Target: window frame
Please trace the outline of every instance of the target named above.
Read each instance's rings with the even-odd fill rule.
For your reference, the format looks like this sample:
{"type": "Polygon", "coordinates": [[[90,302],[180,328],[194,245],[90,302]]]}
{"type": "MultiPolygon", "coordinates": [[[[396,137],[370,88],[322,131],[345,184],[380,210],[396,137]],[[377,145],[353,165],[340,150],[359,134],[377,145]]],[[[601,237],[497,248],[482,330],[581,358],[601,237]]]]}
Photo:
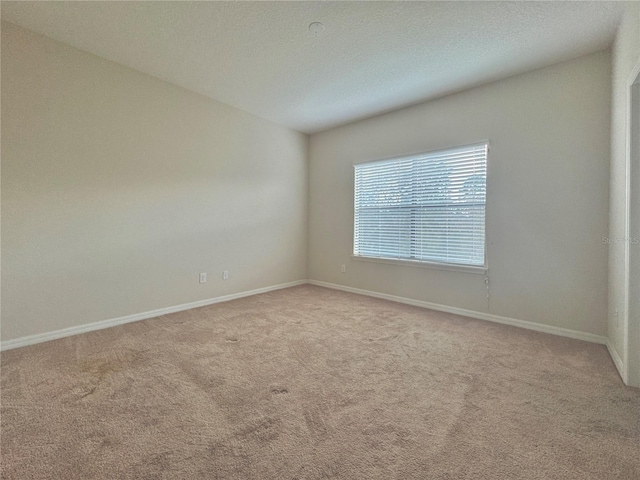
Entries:
{"type": "Polygon", "coordinates": [[[488,254],[489,237],[487,228],[489,215],[488,201],[489,191],[489,175],[490,169],[489,158],[491,145],[489,140],[482,140],[473,143],[451,146],[385,158],[352,163],[352,192],[351,243],[351,258],[357,261],[387,264],[461,272],[485,275],[489,270],[488,254]],[[355,167],[362,165],[388,161],[401,160],[424,155],[430,155],[457,149],[470,148],[479,146],[486,146],[485,202],[484,229],[484,265],[473,265],[421,260],[406,259],[383,257],[373,257],[354,254],[355,244],[355,167]]]}

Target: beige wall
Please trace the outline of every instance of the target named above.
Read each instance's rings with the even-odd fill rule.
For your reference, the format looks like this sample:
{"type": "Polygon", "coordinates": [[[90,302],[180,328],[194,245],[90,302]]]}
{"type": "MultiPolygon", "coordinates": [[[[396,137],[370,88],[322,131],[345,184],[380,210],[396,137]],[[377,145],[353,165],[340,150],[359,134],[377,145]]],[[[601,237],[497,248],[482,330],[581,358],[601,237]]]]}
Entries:
{"type": "Polygon", "coordinates": [[[307,212],[307,136],[9,24],[2,23],[2,340],[20,337],[306,278],[307,212]],[[198,284],[198,272],[209,272],[209,282],[198,284]],[[230,270],[230,280],[222,282],[222,270],[230,270]]]}
{"type": "MultiPolygon", "coordinates": [[[[640,60],[640,3],[629,3],[618,32],[612,51],[612,106],[611,129],[610,204],[609,236],[616,241],[609,245],[609,295],[608,334],[611,347],[623,362],[626,355],[627,312],[625,302],[625,268],[627,247],[634,247],[627,244],[626,238],[627,198],[627,129],[629,100],[628,95],[628,84],[633,69],[640,60]],[[615,313],[616,309],[618,313],[617,319],[615,313]]],[[[638,301],[637,297],[630,300],[638,301]]]]}
{"type": "MultiPolygon", "coordinates": [[[[307,136],[3,22],[2,27],[2,340],[10,339],[302,279],[313,279],[600,335],[607,334],[607,248],[601,239],[616,234],[616,219],[607,232],[610,95],[610,57],[606,51],[315,135],[309,149],[311,166],[307,173],[307,136]],[[352,260],[353,163],[485,140],[491,141],[487,231],[491,299],[487,300],[483,275],[352,260]],[[209,272],[209,282],[200,286],[197,277],[200,271],[209,272]],[[231,279],[222,282],[221,270],[230,270],[231,279]],[[309,236],[307,240],[307,194],[309,194],[309,236]],[[347,273],[340,273],[340,264],[347,264],[347,273]]],[[[635,54],[629,45],[638,31],[638,4],[614,49],[614,116],[611,209],[618,200],[615,81],[635,54]]],[[[609,270],[612,296],[619,275],[614,264],[609,270]]],[[[609,332],[616,346],[622,341],[609,316],[609,332]]],[[[612,263],[616,261],[616,246],[610,245],[612,263]]]]}
{"type": "Polygon", "coordinates": [[[610,89],[610,53],[602,52],[539,70],[311,136],[310,145],[310,202],[309,275],[311,279],[589,333],[604,336],[607,331],[607,248],[602,239],[607,235],[608,216],[610,89]],[[360,261],[351,259],[353,228],[353,163],[471,143],[487,139],[490,143],[487,217],[488,257],[491,298],[487,301],[483,275],[360,261]],[[346,274],[339,271],[341,263],[347,266],[346,274]]]}

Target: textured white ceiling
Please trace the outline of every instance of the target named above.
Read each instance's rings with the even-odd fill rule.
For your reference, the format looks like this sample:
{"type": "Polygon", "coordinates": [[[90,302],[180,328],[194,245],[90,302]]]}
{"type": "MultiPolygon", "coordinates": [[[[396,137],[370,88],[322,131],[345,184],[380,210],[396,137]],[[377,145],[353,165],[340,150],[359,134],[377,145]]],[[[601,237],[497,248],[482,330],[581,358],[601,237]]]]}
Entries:
{"type": "Polygon", "coordinates": [[[624,5],[617,2],[205,2],[2,2],[2,18],[66,43],[303,132],[312,133],[338,125],[607,48],[611,43],[624,5]],[[322,22],[326,28],[322,35],[314,35],[307,29],[311,22],[322,22]]]}

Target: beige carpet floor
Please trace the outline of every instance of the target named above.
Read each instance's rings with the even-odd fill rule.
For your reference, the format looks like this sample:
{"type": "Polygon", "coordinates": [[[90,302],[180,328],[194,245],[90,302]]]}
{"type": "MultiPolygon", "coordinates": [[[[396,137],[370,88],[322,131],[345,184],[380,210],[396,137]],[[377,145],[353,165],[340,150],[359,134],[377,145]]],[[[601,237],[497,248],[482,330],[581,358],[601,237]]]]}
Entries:
{"type": "Polygon", "coordinates": [[[362,479],[640,479],[640,390],[624,387],[603,346],[446,314],[312,286],[300,286],[1,353],[2,473],[3,479],[272,479],[276,480],[362,479]]]}

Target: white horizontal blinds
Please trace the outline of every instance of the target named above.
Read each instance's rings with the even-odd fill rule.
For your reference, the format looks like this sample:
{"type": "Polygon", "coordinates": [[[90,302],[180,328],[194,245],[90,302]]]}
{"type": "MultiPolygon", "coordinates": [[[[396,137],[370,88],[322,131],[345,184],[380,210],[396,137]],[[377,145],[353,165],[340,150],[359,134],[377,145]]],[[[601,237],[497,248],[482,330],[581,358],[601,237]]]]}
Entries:
{"type": "Polygon", "coordinates": [[[401,158],[355,165],[355,204],[354,255],[361,256],[483,266],[485,262],[485,217],[487,145],[482,144],[401,158]]]}

